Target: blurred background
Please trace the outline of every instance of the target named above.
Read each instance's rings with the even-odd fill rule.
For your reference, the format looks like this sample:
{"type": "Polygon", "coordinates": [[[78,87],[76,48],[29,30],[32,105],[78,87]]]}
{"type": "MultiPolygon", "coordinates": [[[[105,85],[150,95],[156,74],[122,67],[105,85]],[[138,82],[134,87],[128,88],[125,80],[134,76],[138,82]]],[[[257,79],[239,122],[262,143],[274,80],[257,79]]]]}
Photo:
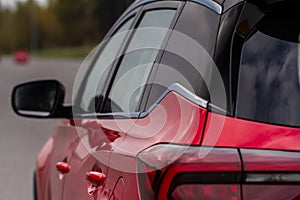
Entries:
{"type": "Polygon", "coordinates": [[[127,7],[131,4],[133,0],[44,0],[0,0],[0,41],[2,53],[10,53],[17,50],[25,50],[45,56],[50,53],[49,50],[53,50],[52,53],[58,48],[66,48],[69,52],[77,50],[78,51],[82,50],[81,56],[93,46],[98,43],[105,34],[112,24],[127,7]]]}
{"type": "Polygon", "coordinates": [[[33,199],[32,179],[38,153],[53,131],[59,120],[43,120],[24,118],[20,117],[13,113],[10,103],[10,97],[13,87],[18,84],[34,80],[49,79],[57,79],[66,86],[67,96],[65,102],[70,104],[74,79],[84,57],[99,43],[113,23],[134,0],[0,0],[0,122],[0,199],[12,200],[17,199],[33,199]]]}

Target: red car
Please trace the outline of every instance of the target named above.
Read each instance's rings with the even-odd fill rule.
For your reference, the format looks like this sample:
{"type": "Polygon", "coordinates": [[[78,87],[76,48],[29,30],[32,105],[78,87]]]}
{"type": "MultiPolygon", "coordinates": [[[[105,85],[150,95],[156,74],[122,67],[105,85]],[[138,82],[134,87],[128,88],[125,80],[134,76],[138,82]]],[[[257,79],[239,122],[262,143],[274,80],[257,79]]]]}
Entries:
{"type": "Polygon", "coordinates": [[[15,62],[18,63],[27,63],[29,59],[29,53],[25,51],[16,51],[13,56],[15,62]]]}
{"type": "Polygon", "coordinates": [[[122,200],[147,199],[172,200],[193,199],[210,200],[300,200],[300,110],[299,15],[300,4],[298,0],[235,0],[209,0],[171,1],[141,0],[134,2],[120,18],[108,33],[104,41],[92,55],[89,68],[84,79],[74,85],[79,86],[78,94],[72,106],[64,106],[64,86],[55,80],[26,83],[18,86],[13,90],[12,103],[15,113],[27,117],[50,118],[63,118],[54,133],[42,149],[38,157],[35,177],[36,199],[40,200],[99,199],[122,200]]]}

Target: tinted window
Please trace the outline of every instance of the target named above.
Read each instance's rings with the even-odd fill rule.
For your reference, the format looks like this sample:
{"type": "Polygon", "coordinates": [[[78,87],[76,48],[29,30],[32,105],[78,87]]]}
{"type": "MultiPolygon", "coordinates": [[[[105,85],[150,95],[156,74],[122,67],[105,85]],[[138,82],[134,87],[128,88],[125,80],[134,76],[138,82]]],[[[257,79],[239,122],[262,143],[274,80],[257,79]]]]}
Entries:
{"type": "Polygon", "coordinates": [[[242,56],[239,81],[238,98],[237,115],[240,117],[257,121],[286,125],[293,126],[300,126],[300,116],[298,111],[300,110],[300,88],[299,33],[300,26],[296,19],[300,19],[298,15],[288,14],[287,18],[283,14],[277,17],[273,16],[265,17],[244,45],[242,56]]]}
{"type": "Polygon", "coordinates": [[[121,62],[104,108],[104,112],[123,112],[128,113],[135,112],[143,92],[143,88],[147,80],[160,48],[167,33],[167,29],[171,24],[172,20],[175,16],[176,10],[153,10],[145,13],[136,30],[129,45],[121,62]]]}
{"type": "Polygon", "coordinates": [[[107,40],[104,48],[100,54],[99,54],[93,67],[89,74],[86,78],[85,86],[84,87],[80,104],[81,109],[85,111],[94,111],[95,107],[100,99],[103,97],[101,93],[107,79],[111,66],[117,57],[124,40],[128,31],[130,27],[133,22],[133,18],[122,25],[115,34],[112,38],[107,40]]]}
{"type": "Polygon", "coordinates": [[[157,71],[154,81],[151,85],[152,89],[149,97],[146,109],[147,110],[152,106],[167,89],[169,87],[174,83],[178,83],[186,89],[194,93],[198,96],[208,101],[210,98],[207,86],[204,80],[200,74],[195,67],[188,62],[186,60],[179,56],[169,52],[165,52],[162,60],[157,71]]]}
{"type": "Polygon", "coordinates": [[[209,9],[201,5],[189,1],[184,8],[174,28],[175,32],[172,33],[154,79],[154,83],[149,86],[151,89],[147,102],[142,102],[146,105],[144,110],[148,110],[156,102],[166,89],[174,83],[178,83],[198,96],[206,100],[210,100],[210,95],[208,91],[208,85],[203,77],[205,75],[208,81],[212,75],[212,56],[214,52],[214,47],[218,29],[219,15],[218,15],[209,9]],[[191,61],[196,61],[196,62],[191,63],[191,61]],[[200,74],[200,71],[205,73],[200,74]]]}

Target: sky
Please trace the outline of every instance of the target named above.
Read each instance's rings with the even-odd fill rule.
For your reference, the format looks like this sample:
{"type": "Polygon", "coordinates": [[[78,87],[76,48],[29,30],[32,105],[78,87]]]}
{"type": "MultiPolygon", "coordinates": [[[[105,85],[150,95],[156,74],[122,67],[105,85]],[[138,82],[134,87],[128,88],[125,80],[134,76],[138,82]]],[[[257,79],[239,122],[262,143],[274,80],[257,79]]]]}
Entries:
{"type": "MultiPolygon", "coordinates": [[[[27,0],[0,0],[0,2],[3,7],[7,7],[14,8],[16,4],[16,2],[23,2],[27,0]]],[[[46,6],[47,2],[47,0],[34,0],[42,6],[46,6]]]]}

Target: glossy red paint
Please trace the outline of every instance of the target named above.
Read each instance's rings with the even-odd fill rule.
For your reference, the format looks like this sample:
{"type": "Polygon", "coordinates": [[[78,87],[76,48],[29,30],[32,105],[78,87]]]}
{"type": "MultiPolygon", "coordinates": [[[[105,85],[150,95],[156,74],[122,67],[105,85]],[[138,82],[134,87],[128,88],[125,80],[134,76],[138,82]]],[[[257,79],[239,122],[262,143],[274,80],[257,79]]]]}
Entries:
{"type": "Polygon", "coordinates": [[[110,178],[114,177],[114,179],[121,177],[123,177],[125,182],[124,199],[139,199],[138,191],[137,174],[136,168],[137,164],[136,160],[137,158],[137,154],[150,146],[161,143],[172,143],[190,145],[195,145],[200,143],[201,136],[203,131],[206,118],[206,110],[203,108],[193,103],[174,92],[170,92],[145,118],[139,119],[136,122],[126,135],[125,139],[120,143],[111,156],[110,167],[110,178]]]}
{"type": "Polygon", "coordinates": [[[69,162],[73,153],[73,143],[79,140],[76,132],[74,132],[74,127],[69,125],[69,120],[64,119],[59,123],[55,132],[51,138],[46,142],[46,144],[39,154],[37,162],[37,184],[39,193],[38,194],[38,198],[43,200],[50,199],[61,199],[63,184],[64,186],[65,175],[60,173],[56,168],[56,164],[59,162],[69,162]]]}
{"type": "Polygon", "coordinates": [[[39,169],[57,162],[67,161],[71,169],[67,175],[59,176],[59,171],[51,169],[38,170],[38,175],[40,184],[44,180],[50,180],[43,174],[52,175],[51,180],[56,180],[53,184],[38,188],[41,192],[40,199],[49,199],[46,194],[49,187],[59,195],[63,195],[63,199],[69,199],[75,196],[81,199],[87,199],[91,197],[96,199],[110,196],[115,187],[115,196],[124,196],[124,199],[138,199],[138,184],[136,178],[136,155],[144,149],[154,144],[166,142],[185,144],[199,144],[203,129],[206,117],[206,110],[180,96],[174,92],[170,92],[144,119],[122,119],[100,120],[96,119],[74,120],[62,120],[57,130],[57,132],[40,153],[38,163],[39,169]],[[86,173],[95,170],[96,167],[106,178],[103,184],[97,186],[89,184],[86,180],[86,173]],[[117,184],[120,177],[124,177],[123,182],[126,182],[122,187],[117,184]],[[58,155],[58,158],[51,157],[52,154],[58,155]],[[50,156],[47,161],[44,161],[48,154],[50,156]],[[56,147],[55,151],[60,151],[55,153],[52,146],[56,147]]]}
{"type": "Polygon", "coordinates": [[[287,150],[300,151],[300,128],[295,128],[282,126],[250,121],[236,118],[228,117],[212,113],[208,113],[207,123],[202,144],[204,146],[228,147],[241,148],[270,149],[279,150],[287,150]],[[220,130],[220,126],[222,127],[220,130]],[[213,127],[217,127],[216,129],[213,127]]]}
{"type": "MultiPolygon", "coordinates": [[[[56,133],[47,143],[39,155],[38,166],[38,179],[40,195],[40,199],[48,199],[47,194],[49,187],[58,194],[63,195],[63,199],[69,199],[75,196],[85,199],[110,199],[140,199],[141,192],[139,188],[137,165],[137,154],[155,144],[170,143],[186,145],[196,145],[200,143],[201,137],[204,131],[202,146],[240,148],[290,150],[297,150],[299,146],[298,136],[300,131],[296,128],[284,127],[222,116],[217,114],[209,113],[204,109],[187,100],[175,92],[170,92],[144,119],[124,119],[100,120],[96,119],[74,120],[63,120],[60,124],[56,133]],[[50,163],[65,162],[66,158],[72,168],[67,176],[60,176],[58,171],[45,167],[50,163]],[[100,184],[96,184],[89,178],[90,184],[86,179],[87,174],[94,171],[106,177],[100,184]],[[50,175],[54,183],[45,183],[41,180],[47,180],[50,175]],[[58,158],[53,158],[53,151],[60,151],[58,158]],[[287,137],[293,138],[293,142],[287,141],[283,143],[287,137]],[[53,145],[61,147],[53,150],[53,145]],[[218,136],[215,144],[211,142],[218,136]],[[213,130],[221,130],[221,132],[213,132],[213,130]],[[209,137],[213,133],[213,140],[209,137]],[[119,182],[121,176],[123,182],[119,182]],[[219,129],[221,125],[224,129],[219,129]],[[60,186],[64,190],[59,190],[60,186]]],[[[197,153],[195,158],[187,152],[169,168],[160,185],[158,199],[167,199],[167,195],[173,179],[177,174],[186,173],[216,171],[241,171],[238,157],[229,167],[225,163],[230,161],[229,157],[225,155],[224,151],[220,154],[200,160],[197,153]]],[[[243,153],[245,161],[244,165],[246,171],[261,170],[267,166],[276,170],[289,169],[299,169],[299,159],[291,163],[292,153],[278,158],[278,152],[256,152],[252,151],[243,153]]],[[[159,155],[156,151],[152,159],[160,158],[161,163],[164,156],[171,156],[165,152],[159,155]]],[[[146,187],[146,183],[141,185],[146,187]]]]}
{"type": "Polygon", "coordinates": [[[52,137],[50,137],[41,150],[38,156],[37,161],[37,165],[36,178],[37,184],[36,184],[38,192],[38,199],[45,199],[45,194],[47,189],[48,183],[46,180],[49,178],[49,168],[48,164],[50,163],[51,155],[53,152],[54,138],[52,137]]]}
{"type": "MultiPolygon", "coordinates": [[[[135,120],[129,119],[108,119],[104,120],[92,119],[86,119],[82,120],[74,120],[72,124],[75,124],[73,132],[75,131],[79,140],[73,144],[73,154],[70,163],[72,170],[66,177],[63,192],[63,199],[71,199],[75,197],[79,199],[109,199],[109,198],[118,179],[115,180],[110,177],[109,169],[111,152],[113,152],[115,147],[125,138],[125,133],[132,127],[135,120]],[[101,184],[95,184],[95,182],[90,180],[86,180],[87,176],[90,172],[98,173],[105,177],[101,182],[101,184]]],[[[97,178],[94,175],[93,178],[97,178]]]]}
{"type": "Polygon", "coordinates": [[[125,183],[123,178],[120,178],[116,184],[112,193],[110,197],[110,200],[120,200],[124,199],[124,191],[125,183]]]}
{"type": "Polygon", "coordinates": [[[145,118],[139,119],[136,122],[126,135],[125,139],[118,147],[117,152],[121,153],[126,152],[131,155],[135,155],[148,147],[158,143],[169,143],[193,145],[199,144],[204,128],[207,110],[191,102],[175,92],[170,92],[145,118]],[[135,145],[129,145],[131,144],[137,144],[135,145]]]}

